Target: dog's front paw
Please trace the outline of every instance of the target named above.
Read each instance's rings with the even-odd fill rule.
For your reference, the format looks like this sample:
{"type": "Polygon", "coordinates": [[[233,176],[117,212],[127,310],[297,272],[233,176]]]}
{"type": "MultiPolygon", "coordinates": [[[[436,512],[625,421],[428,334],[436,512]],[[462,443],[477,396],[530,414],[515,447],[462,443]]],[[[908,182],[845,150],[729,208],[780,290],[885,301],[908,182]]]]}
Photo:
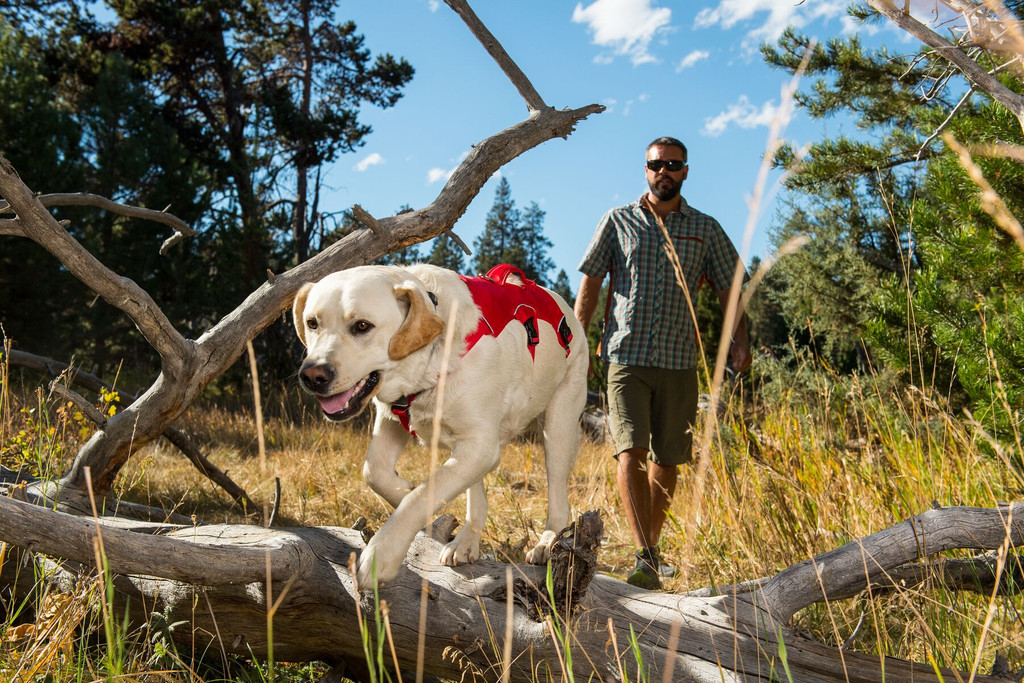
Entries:
{"type": "Polygon", "coordinates": [[[538,543],[533,549],[527,552],[526,557],[527,562],[531,564],[543,564],[549,560],[551,549],[557,535],[554,531],[546,530],[542,534],[538,543]]]}
{"type": "Polygon", "coordinates": [[[439,560],[442,565],[451,566],[473,562],[480,557],[479,551],[481,534],[465,524],[451,542],[445,545],[440,554],[439,560]]]}
{"type": "Polygon", "coordinates": [[[399,554],[400,548],[396,548],[396,543],[377,543],[380,532],[370,540],[370,541],[360,555],[357,562],[357,580],[359,589],[371,589],[376,585],[394,579],[397,575],[404,558],[404,553],[399,554]]]}

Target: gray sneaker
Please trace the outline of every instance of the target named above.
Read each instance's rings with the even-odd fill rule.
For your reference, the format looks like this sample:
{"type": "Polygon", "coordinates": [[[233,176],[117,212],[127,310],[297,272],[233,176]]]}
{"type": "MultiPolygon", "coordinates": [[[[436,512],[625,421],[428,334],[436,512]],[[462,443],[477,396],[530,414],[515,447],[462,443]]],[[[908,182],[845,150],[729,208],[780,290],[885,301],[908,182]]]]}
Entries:
{"type": "Polygon", "coordinates": [[[626,582],[631,585],[648,590],[659,590],[661,586],[656,560],[656,554],[645,548],[636,552],[636,564],[634,570],[626,577],[626,582]]]}
{"type": "Polygon", "coordinates": [[[657,550],[655,550],[653,555],[654,565],[657,569],[657,572],[661,578],[673,578],[677,573],[677,569],[667,564],[657,550]]]}

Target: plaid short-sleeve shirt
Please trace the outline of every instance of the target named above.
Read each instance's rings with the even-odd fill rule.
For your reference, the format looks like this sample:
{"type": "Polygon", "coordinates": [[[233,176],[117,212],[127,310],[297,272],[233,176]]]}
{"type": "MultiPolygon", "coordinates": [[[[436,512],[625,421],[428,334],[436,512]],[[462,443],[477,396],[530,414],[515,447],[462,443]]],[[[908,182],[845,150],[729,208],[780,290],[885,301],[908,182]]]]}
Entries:
{"type": "MultiPolygon", "coordinates": [[[[602,218],[579,266],[580,272],[601,279],[611,270],[611,307],[602,342],[602,357],[607,361],[623,365],[654,367],[676,370],[697,367],[698,355],[694,325],[683,290],[676,281],[674,269],[664,247],[665,239],[654,215],[643,208],[642,197],[636,202],[610,210],[602,218]]],[[[689,291],[694,299],[701,284],[706,281],[718,292],[731,286],[739,256],[733,244],[715,219],[692,208],[683,200],[679,210],[665,217],[665,225],[682,268],[689,291]]]]}

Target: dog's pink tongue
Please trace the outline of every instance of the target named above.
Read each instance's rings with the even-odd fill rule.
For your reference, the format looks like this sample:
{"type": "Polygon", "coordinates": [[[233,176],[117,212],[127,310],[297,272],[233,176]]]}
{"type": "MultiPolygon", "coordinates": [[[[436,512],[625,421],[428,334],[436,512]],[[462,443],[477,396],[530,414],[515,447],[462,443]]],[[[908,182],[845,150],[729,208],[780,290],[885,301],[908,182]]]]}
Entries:
{"type": "Polygon", "coordinates": [[[342,393],[329,397],[317,397],[325,413],[333,414],[343,410],[347,407],[350,399],[356,392],[357,386],[342,393]]]}

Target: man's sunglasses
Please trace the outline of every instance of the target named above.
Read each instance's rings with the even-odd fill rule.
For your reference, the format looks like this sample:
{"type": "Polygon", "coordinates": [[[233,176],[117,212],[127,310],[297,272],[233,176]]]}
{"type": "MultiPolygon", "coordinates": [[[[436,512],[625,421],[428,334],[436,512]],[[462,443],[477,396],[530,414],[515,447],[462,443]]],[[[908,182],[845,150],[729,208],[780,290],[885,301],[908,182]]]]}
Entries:
{"type": "Polygon", "coordinates": [[[647,168],[654,172],[659,172],[664,168],[670,172],[678,172],[686,165],[684,161],[680,160],[667,160],[653,159],[645,161],[647,168]]]}

